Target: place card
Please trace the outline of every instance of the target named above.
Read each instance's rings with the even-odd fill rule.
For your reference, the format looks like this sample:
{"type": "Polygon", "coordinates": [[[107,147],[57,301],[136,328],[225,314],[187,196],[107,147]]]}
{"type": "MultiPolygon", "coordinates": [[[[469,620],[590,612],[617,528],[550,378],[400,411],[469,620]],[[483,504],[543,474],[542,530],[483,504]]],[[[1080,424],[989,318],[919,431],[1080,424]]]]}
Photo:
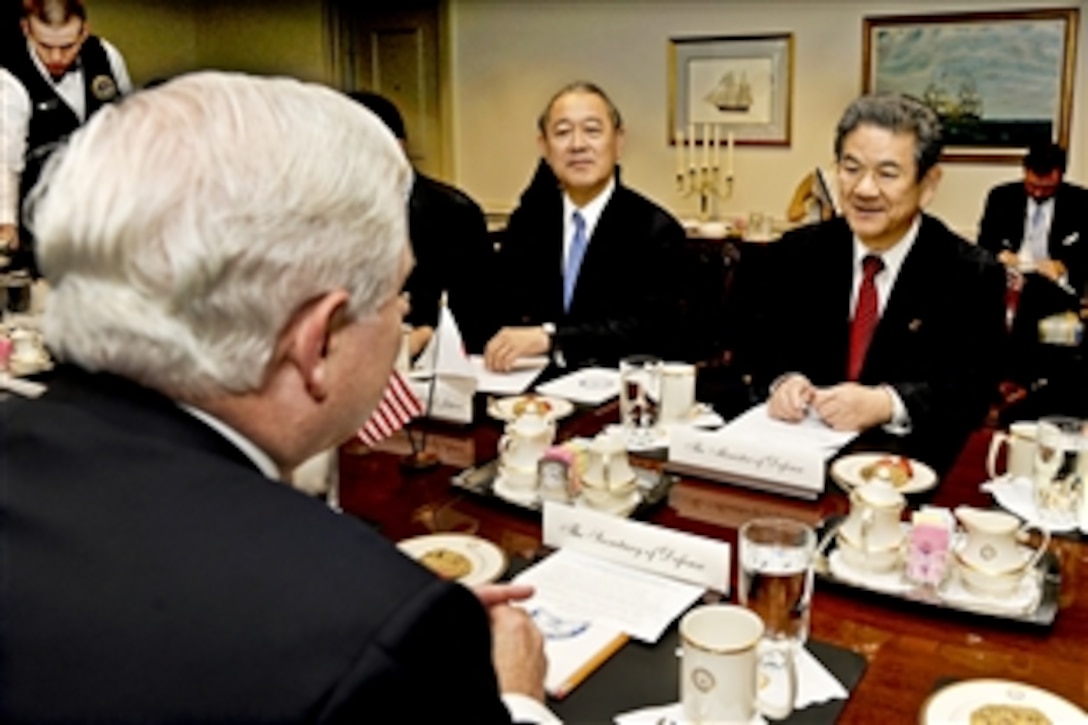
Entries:
{"type": "Polygon", "coordinates": [[[710,432],[687,428],[673,429],[666,469],[758,489],[806,499],[816,499],[824,490],[827,451],[817,447],[783,445],[782,439],[758,439],[732,434],[728,426],[717,431],[710,432]]]}
{"type": "Polygon", "coordinates": [[[476,388],[476,381],[474,377],[467,377],[439,374],[431,379],[422,380],[415,378],[409,379],[410,386],[424,408],[425,417],[457,423],[470,424],[473,420],[473,401],[476,388]]]}
{"type": "Polygon", "coordinates": [[[694,584],[728,594],[731,553],[730,544],[703,537],[671,530],[645,523],[620,518],[589,509],[545,502],[543,517],[543,539],[545,545],[573,551],[635,569],[694,584]]]}

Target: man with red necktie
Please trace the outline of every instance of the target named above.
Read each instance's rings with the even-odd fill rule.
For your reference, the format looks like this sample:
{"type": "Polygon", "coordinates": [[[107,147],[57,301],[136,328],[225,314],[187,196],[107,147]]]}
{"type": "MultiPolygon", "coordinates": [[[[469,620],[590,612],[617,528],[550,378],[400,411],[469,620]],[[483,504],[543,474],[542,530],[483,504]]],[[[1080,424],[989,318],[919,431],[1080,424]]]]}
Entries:
{"type": "Polygon", "coordinates": [[[793,422],[814,414],[835,429],[863,431],[859,445],[910,454],[940,468],[950,464],[969,432],[980,423],[993,396],[1004,335],[1004,274],[991,256],[958,237],[942,223],[922,211],[934,196],[940,177],[941,129],[936,115],[917,100],[895,95],[863,96],[850,105],[838,125],[835,146],[843,217],[793,230],[739,267],[737,315],[745,314],[737,344],[737,364],[767,398],[771,416],[793,422]]]}

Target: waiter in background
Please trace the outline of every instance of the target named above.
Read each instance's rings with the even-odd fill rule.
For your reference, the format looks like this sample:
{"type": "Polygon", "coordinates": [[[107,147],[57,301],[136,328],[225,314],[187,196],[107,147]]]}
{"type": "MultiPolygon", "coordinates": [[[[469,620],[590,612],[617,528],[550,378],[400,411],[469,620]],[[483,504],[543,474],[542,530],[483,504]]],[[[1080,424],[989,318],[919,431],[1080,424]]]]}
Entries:
{"type": "Polygon", "coordinates": [[[37,277],[32,238],[22,219],[21,204],[35,184],[48,157],[68,136],[104,105],[130,92],[132,87],[125,63],[119,51],[107,41],[90,34],[84,0],[23,0],[20,25],[26,42],[6,52],[3,61],[7,71],[0,69],[0,245],[17,250],[12,266],[28,269],[37,277]]]}

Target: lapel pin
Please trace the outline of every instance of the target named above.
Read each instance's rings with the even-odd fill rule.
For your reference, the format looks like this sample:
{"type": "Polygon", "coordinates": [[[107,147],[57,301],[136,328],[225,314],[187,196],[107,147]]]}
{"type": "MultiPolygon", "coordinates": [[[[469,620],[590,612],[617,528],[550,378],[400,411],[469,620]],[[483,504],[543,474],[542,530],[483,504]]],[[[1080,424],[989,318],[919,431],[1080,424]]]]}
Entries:
{"type": "Polygon", "coordinates": [[[908,330],[911,332],[917,332],[921,328],[922,324],[922,320],[915,317],[908,325],[908,330]]]}

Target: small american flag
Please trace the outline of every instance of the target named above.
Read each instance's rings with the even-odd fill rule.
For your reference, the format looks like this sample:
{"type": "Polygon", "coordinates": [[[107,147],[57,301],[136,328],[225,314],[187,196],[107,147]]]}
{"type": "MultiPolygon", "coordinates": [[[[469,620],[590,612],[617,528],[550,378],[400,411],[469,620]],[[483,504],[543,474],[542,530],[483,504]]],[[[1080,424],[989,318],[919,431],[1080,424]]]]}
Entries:
{"type": "Polygon", "coordinates": [[[404,426],[407,422],[423,413],[423,406],[399,372],[394,371],[386,387],[382,399],[368,420],[356,434],[364,444],[371,446],[388,437],[404,426]]]}

